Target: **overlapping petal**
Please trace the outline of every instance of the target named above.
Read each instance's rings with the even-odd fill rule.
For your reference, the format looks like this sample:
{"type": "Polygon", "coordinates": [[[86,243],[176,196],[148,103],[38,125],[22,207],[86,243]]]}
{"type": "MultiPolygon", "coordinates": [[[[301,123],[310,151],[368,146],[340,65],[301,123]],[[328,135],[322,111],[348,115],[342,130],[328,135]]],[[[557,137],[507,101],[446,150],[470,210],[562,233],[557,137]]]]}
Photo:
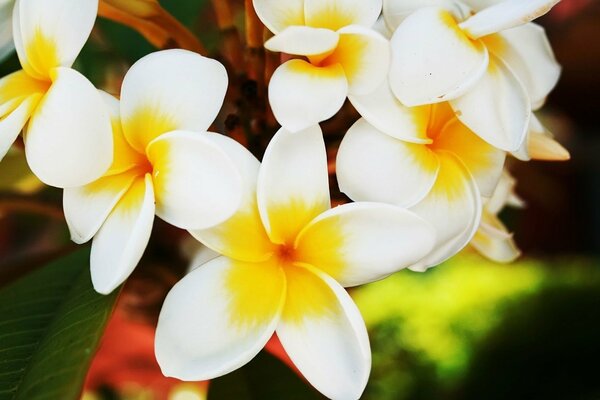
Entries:
{"type": "Polygon", "coordinates": [[[313,386],[326,396],[333,399],[359,399],[366,385],[370,371],[371,357],[367,332],[359,311],[346,291],[333,279],[309,266],[294,266],[286,269],[288,285],[286,302],[281,321],[277,328],[277,334],[288,355],[304,376],[313,386]]]}
{"type": "Polygon", "coordinates": [[[3,159],[25,125],[41,99],[41,95],[32,95],[19,103],[18,101],[11,104],[17,108],[10,110],[10,114],[0,118],[0,161],[3,159]]]}
{"type": "Polygon", "coordinates": [[[175,226],[185,229],[201,229],[211,227],[230,218],[240,205],[242,193],[242,182],[240,174],[234,163],[221,148],[205,138],[205,134],[186,131],[175,131],[160,136],[148,145],[147,156],[153,168],[153,180],[155,187],[157,216],[175,226]]]}
{"type": "Polygon", "coordinates": [[[155,214],[154,195],[151,177],[148,173],[144,178],[136,181],[119,201],[93,239],[90,260],[92,282],[96,291],[103,294],[108,294],[125,281],[137,265],[143,254],[151,234],[155,214]]]}
{"type": "Polygon", "coordinates": [[[481,41],[474,41],[467,37],[458,26],[456,19],[446,10],[434,7],[429,7],[418,10],[405,19],[394,34],[391,41],[392,49],[392,61],[390,73],[390,85],[397,98],[406,106],[413,106],[436,103],[453,99],[462,95],[479,81],[486,71],[489,59],[487,49],[481,41]]]}
{"type": "Polygon", "coordinates": [[[283,129],[279,130],[270,143],[265,153],[259,175],[257,189],[258,206],[263,223],[272,242],[279,244],[291,244],[302,228],[318,215],[330,208],[330,200],[326,150],[321,130],[318,125],[302,131],[293,133],[283,129]]]}
{"type": "Polygon", "coordinates": [[[381,279],[405,267],[412,265],[421,259],[431,251],[435,242],[435,232],[429,224],[411,212],[399,207],[378,203],[369,203],[364,202],[349,204],[337,207],[322,214],[310,223],[300,234],[296,242],[296,256],[299,261],[312,265],[331,276],[344,287],[356,286],[381,279]]]}
{"type": "Polygon", "coordinates": [[[141,59],[132,66],[124,80],[121,93],[121,112],[125,137],[135,150],[143,153],[150,142],[162,134],[176,130],[203,132],[207,130],[216,117],[222,105],[228,83],[227,73],[223,65],[216,61],[185,50],[175,49],[153,53],[141,59]]]}
{"type": "Polygon", "coordinates": [[[290,26],[294,26],[305,25],[304,10],[304,0],[253,0],[254,9],[265,26],[273,33],[278,33],[290,26]]]}
{"type": "Polygon", "coordinates": [[[340,37],[339,33],[328,29],[317,28],[313,28],[305,26],[290,26],[270,39],[265,44],[265,48],[274,52],[280,52],[294,55],[313,56],[330,53],[335,49],[338,44],[340,37]]]}
{"type": "Polygon", "coordinates": [[[295,59],[287,62],[277,68],[269,84],[269,99],[274,115],[284,128],[294,131],[300,131],[334,116],[341,108],[348,94],[348,83],[342,66],[338,64],[322,67],[314,66],[303,60],[295,59]]]}
{"type": "Polygon", "coordinates": [[[108,110],[100,94],[88,80],[78,72],[69,68],[54,68],[52,76],[53,83],[31,117],[25,133],[26,156],[31,169],[38,178],[48,185],[60,187],[74,187],[84,185],[98,179],[109,167],[113,158],[113,144],[111,122],[108,110]]]}
{"type": "Polygon", "coordinates": [[[516,260],[521,254],[513,239],[513,235],[508,232],[506,228],[496,216],[484,212],[482,222],[477,232],[471,241],[471,245],[480,253],[492,261],[500,263],[510,263],[516,260]]]}
{"type": "Polygon", "coordinates": [[[305,20],[306,25],[310,26],[337,30],[350,25],[361,25],[369,28],[375,24],[382,10],[382,0],[371,0],[367,1],[359,0],[304,0],[305,20]]]}
{"type": "Polygon", "coordinates": [[[390,29],[394,30],[412,13],[422,8],[429,7],[437,7],[445,9],[452,13],[456,18],[463,17],[466,11],[462,3],[454,0],[383,0],[383,15],[387,25],[390,29]]]}
{"type": "Polygon", "coordinates": [[[269,264],[251,264],[234,261],[224,257],[219,257],[191,272],[172,289],[163,304],[156,332],[155,351],[158,362],[164,374],[186,380],[207,380],[223,375],[240,367],[252,359],[264,346],[272,335],[279,320],[285,299],[285,277],[279,267],[269,264]]]}

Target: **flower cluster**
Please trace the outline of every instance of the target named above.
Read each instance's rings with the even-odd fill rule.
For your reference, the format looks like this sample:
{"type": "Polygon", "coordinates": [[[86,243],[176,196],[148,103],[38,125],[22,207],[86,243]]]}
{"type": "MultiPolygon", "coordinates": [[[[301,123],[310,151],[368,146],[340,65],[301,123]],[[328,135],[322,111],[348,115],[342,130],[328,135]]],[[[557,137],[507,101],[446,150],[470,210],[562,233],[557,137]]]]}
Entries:
{"type": "Polygon", "coordinates": [[[175,49],[153,53],[135,63],[125,76],[119,97],[98,90],[82,75],[71,67],[93,28],[99,0],[17,0],[0,2],[0,18],[13,23],[0,25],[0,58],[14,46],[23,69],[0,80],[0,158],[22,132],[30,169],[46,184],[64,189],[64,212],[74,242],[92,242],[90,266],[95,290],[109,294],[127,279],[142,257],[150,237],[155,216],[187,232],[218,255],[191,272],[172,289],[163,305],[156,333],[156,355],[164,374],[186,380],[207,380],[230,372],[250,361],[276,332],[291,360],[314,387],[332,399],[358,399],[368,382],[371,355],[366,328],[359,312],[345,288],[376,281],[407,267],[420,272],[437,265],[469,245],[496,261],[512,262],[519,254],[511,235],[496,216],[506,205],[522,205],[513,192],[515,181],[505,169],[505,158],[563,160],[570,156],[534,116],[561,74],[543,29],[530,21],[550,10],[557,0],[253,0],[257,16],[274,35],[264,45],[269,51],[282,53],[283,62],[274,73],[268,87],[269,103],[281,128],[272,139],[261,162],[235,140],[208,130],[221,108],[228,86],[227,72],[220,63],[189,51],[175,49]],[[354,202],[331,209],[326,148],[319,123],[336,115],[348,99],[361,116],[345,135],[337,155],[337,178],[341,189],[354,202]]]}

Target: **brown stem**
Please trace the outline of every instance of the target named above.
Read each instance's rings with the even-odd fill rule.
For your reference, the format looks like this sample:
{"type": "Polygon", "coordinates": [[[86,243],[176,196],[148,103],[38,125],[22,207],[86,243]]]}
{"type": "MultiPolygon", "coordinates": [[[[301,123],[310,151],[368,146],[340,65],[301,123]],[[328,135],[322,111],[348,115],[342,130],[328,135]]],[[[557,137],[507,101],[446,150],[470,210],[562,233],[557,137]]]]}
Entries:
{"type": "Polygon", "coordinates": [[[218,26],[222,34],[222,53],[225,58],[237,75],[243,74],[245,67],[242,42],[238,31],[235,25],[233,15],[234,15],[230,0],[213,0],[211,1],[216,17],[218,26]]]}

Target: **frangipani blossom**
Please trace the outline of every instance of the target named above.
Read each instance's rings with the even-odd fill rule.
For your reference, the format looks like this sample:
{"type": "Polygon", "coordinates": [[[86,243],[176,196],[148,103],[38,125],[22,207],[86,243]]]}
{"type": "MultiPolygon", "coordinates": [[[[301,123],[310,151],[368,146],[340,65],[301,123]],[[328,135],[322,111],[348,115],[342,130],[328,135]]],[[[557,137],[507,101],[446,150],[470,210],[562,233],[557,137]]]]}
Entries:
{"type": "Polygon", "coordinates": [[[373,125],[361,118],[348,132],[341,143],[337,158],[337,175],[340,189],[355,201],[379,201],[407,207],[436,227],[437,241],[432,253],[410,267],[414,270],[421,271],[438,264],[454,255],[467,245],[479,227],[482,210],[481,196],[491,196],[502,173],[506,153],[484,142],[458,119],[448,103],[409,108],[403,106],[388,93],[388,102],[385,107],[370,108],[369,100],[375,96],[366,97],[355,103],[373,125]],[[376,129],[375,122],[383,122],[376,129]]]}
{"type": "Polygon", "coordinates": [[[340,110],[348,94],[366,94],[376,89],[387,76],[390,59],[389,41],[370,28],[380,16],[382,5],[380,0],[253,0],[254,6],[260,19],[276,35],[264,44],[267,49],[305,58],[288,60],[276,70],[269,85],[269,100],[275,116],[281,125],[290,131],[299,131],[332,117],[340,110]]]}
{"type": "Polygon", "coordinates": [[[12,17],[14,42],[23,69],[0,79],[0,159],[4,156],[23,128],[26,156],[31,170],[46,184],[59,187],[72,187],[87,184],[101,176],[111,164],[113,146],[109,113],[96,89],[82,74],[70,68],[86,41],[93,27],[98,7],[98,0],[16,0],[12,17]]]}
{"type": "Polygon", "coordinates": [[[213,229],[192,231],[193,235],[206,245],[222,255],[192,271],[175,286],[165,300],[158,323],[155,348],[158,361],[165,375],[185,380],[207,380],[226,374],[249,362],[265,345],[275,331],[290,358],[308,381],[326,396],[335,399],[358,399],[364,389],[369,375],[371,356],[366,328],[357,308],[343,287],[357,285],[379,279],[419,260],[433,248],[434,234],[429,224],[410,212],[395,206],[375,203],[354,203],[331,209],[325,148],[320,128],[316,126],[294,133],[282,129],[275,135],[266,152],[262,165],[247,153],[223,143],[244,173],[245,192],[240,210],[230,219],[213,229]]]}
{"type": "Polygon", "coordinates": [[[487,142],[506,151],[515,151],[521,147],[527,132],[532,111],[540,107],[558,79],[561,70],[554,57],[543,28],[530,22],[550,10],[559,0],[465,0],[385,0],[383,13],[390,28],[396,29],[391,40],[392,62],[390,73],[390,86],[396,97],[407,107],[448,101],[463,123],[487,142]]]}
{"type": "Polygon", "coordinates": [[[0,0],[0,61],[4,60],[6,57],[14,51],[14,44],[12,32],[12,12],[14,5],[14,0],[0,0]]]}
{"type": "Polygon", "coordinates": [[[64,211],[74,242],[83,243],[93,238],[91,254],[91,271],[94,288],[101,293],[110,293],[129,276],[139,261],[148,243],[155,214],[165,221],[183,229],[204,229],[223,222],[235,212],[241,200],[241,174],[220,143],[233,146],[233,140],[206,131],[220,110],[227,87],[227,75],[223,66],[218,62],[185,50],[168,50],[151,54],[138,61],[128,72],[123,83],[120,102],[107,94],[103,95],[111,108],[116,158],[103,178],[83,187],[66,189],[64,193],[64,211]]]}
{"type": "Polygon", "coordinates": [[[521,253],[514,241],[513,236],[498,217],[498,214],[508,205],[515,207],[523,207],[523,201],[513,192],[517,181],[506,171],[504,171],[493,195],[489,198],[483,199],[483,210],[481,223],[470,244],[474,248],[482,255],[491,260],[500,263],[510,263],[514,261],[519,257],[521,253]]]}
{"type": "Polygon", "coordinates": [[[531,119],[528,133],[524,142],[520,149],[512,154],[521,161],[537,160],[548,161],[566,161],[570,159],[570,153],[561,144],[554,139],[552,133],[548,131],[534,114],[531,119]]]}

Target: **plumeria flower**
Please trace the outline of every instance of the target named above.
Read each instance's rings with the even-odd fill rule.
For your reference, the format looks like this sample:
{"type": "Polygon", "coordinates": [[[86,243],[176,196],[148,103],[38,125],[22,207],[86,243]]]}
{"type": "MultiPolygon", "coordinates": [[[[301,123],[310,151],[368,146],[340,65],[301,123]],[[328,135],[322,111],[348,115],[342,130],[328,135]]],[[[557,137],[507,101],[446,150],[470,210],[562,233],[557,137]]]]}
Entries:
{"type": "Polygon", "coordinates": [[[299,131],[332,117],[340,110],[348,94],[366,94],[376,89],[387,76],[390,59],[389,42],[371,28],[380,15],[382,7],[381,0],[253,0],[259,18],[276,35],[265,43],[266,49],[302,57],[287,61],[276,70],[269,85],[269,100],[275,116],[281,125],[290,131],[299,131]]]}
{"type": "Polygon", "coordinates": [[[437,239],[434,252],[410,267],[417,272],[439,264],[454,255],[468,244],[479,227],[482,211],[482,196],[491,196],[502,173],[506,153],[485,142],[460,121],[448,103],[438,103],[433,105],[410,108],[405,107],[396,100],[391,93],[384,91],[381,96],[389,95],[386,102],[375,96],[369,96],[356,103],[367,119],[361,119],[348,131],[341,144],[337,158],[337,175],[340,189],[355,201],[379,201],[409,208],[436,227],[437,239]]]}
{"type": "Polygon", "coordinates": [[[392,56],[390,83],[393,93],[405,106],[415,106],[448,101],[462,122],[487,142],[506,151],[515,151],[521,147],[527,133],[532,111],[540,107],[559,78],[560,68],[555,59],[542,27],[529,22],[550,10],[560,0],[385,0],[383,12],[389,27],[395,30],[391,40],[392,56]]]}
{"type": "Polygon", "coordinates": [[[500,263],[510,263],[514,261],[519,257],[521,253],[514,241],[513,236],[498,217],[498,214],[507,206],[522,208],[524,204],[520,198],[513,192],[517,181],[510,175],[508,171],[504,171],[493,195],[489,198],[483,199],[483,211],[481,223],[470,244],[474,248],[482,255],[491,260],[500,263]]]}
{"type": "Polygon", "coordinates": [[[547,161],[566,161],[570,159],[570,154],[568,150],[563,147],[560,143],[555,140],[551,132],[549,132],[535,115],[532,115],[529,128],[528,133],[524,142],[520,149],[512,153],[515,157],[522,161],[538,160],[547,161]]]}
{"type": "Polygon", "coordinates": [[[12,12],[14,4],[14,0],[0,0],[0,61],[4,60],[4,59],[14,51],[14,44],[12,32],[12,12]]]}
{"type": "Polygon", "coordinates": [[[71,187],[87,184],[101,176],[111,164],[113,146],[109,113],[96,89],[82,74],[70,68],[86,41],[93,27],[98,7],[98,0],[16,0],[12,20],[15,47],[23,69],[0,79],[0,159],[4,156],[21,131],[25,127],[24,136],[26,156],[31,169],[44,183],[59,187],[71,187]]]}
{"type": "Polygon", "coordinates": [[[229,150],[244,173],[245,193],[240,210],[225,223],[212,229],[193,231],[193,235],[206,245],[222,255],[194,270],[177,284],[167,296],[159,318],[155,348],[158,361],[165,375],[191,381],[211,379],[235,370],[250,361],[265,345],[275,332],[293,362],[311,384],[325,395],[334,399],[358,399],[364,389],[369,375],[371,354],[365,325],[356,306],[343,288],[377,280],[419,260],[433,248],[434,236],[432,227],[412,213],[395,206],[373,203],[354,203],[330,209],[326,151],[320,128],[315,126],[295,133],[282,129],[275,136],[266,151],[262,165],[247,153],[231,146],[229,150]]]}
{"type": "Polygon", "coordinates": [[[113,126],[115,158],[107,173],[100,179],[83,187],[66,189],[64,193],[64,211],[74,242],[83,243],[93,238],[91,253],[91,272],[94,288],[101,293],[110,293],[129,276],[139,261],[148,243],[155,214],[166,222],[183,229],[204,229],[223,222],[235,212],[241,200],[241,174],[232,160],[221,147],[221,142],[227,143],[233,140],[206,131],[219,112],[227,89],[227,75],[223,66],[218,62],[184,50],[167,50],[148,55],[132,66],[123,81],[120,102],[105,93],[105,100],[110,106],[113,126]]]}

